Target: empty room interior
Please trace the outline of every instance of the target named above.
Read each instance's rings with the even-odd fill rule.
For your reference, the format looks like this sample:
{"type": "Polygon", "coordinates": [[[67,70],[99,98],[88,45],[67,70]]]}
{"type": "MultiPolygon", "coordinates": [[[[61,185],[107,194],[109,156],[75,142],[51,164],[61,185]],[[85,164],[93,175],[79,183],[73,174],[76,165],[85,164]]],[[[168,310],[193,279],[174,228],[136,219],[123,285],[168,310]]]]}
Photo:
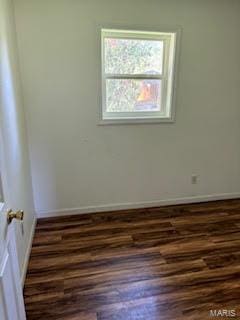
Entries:
{"type": "Polygon", "coordinates": [[[179,320],[240,319],[240,0],[0,0],[0,320],[179,320]]]}

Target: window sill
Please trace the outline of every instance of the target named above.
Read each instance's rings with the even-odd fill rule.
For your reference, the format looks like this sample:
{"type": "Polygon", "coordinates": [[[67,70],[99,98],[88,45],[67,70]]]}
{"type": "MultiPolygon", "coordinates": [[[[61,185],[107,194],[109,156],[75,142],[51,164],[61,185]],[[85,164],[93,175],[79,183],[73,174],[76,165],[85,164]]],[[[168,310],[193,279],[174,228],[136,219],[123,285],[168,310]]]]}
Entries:
{"type": "Polygon", "coordinates": [[[136,119],[103,119],[99,121],[98,125],[102,126],[103,125],[117,125],[140,124],[152,124],[169,123],[173,123],[175,122],[173,118],[148,118],[150,119],[145,118],[141,119],[136,119]]]}

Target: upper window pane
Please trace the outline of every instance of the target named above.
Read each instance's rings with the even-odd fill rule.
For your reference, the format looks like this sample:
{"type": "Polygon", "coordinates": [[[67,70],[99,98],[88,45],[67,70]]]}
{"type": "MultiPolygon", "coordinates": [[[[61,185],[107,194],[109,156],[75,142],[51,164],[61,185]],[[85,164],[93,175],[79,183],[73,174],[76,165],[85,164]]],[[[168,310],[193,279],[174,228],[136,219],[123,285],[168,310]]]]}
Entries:
{"type": "Polygon", "coordinates": [[[105,38],[105,46],[104,44],[105,52],[105,73],[110,74],[122,74],[120,75],[129,74],[138,74],[161,75],[163,67],[163,41],[159,40],[126,39],[116,38],[105,38]]]}

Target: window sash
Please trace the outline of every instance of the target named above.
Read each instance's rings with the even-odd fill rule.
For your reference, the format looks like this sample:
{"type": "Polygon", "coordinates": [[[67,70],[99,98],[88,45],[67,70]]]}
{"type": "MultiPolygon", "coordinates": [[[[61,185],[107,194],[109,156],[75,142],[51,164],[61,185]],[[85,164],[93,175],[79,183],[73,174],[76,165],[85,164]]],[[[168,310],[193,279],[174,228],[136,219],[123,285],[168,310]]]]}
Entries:
{"type": "MultiPolygon", "coordinates": [[[[131,119],[136,118],[145,118],[150,117],[150,118],[154,117],[154,118],[158,117],[162,117],[166,114],[165,105],[164,100],[165,102],[165,96],[164,91],[167,85],[167,84],[163,77],[157,77],[159,78],[154,78],[154,80],[161,80],[161,90],[162,94],[161,99],[161,110],[159,111],[132,111],[118,112],[120,111],[111,112],[107,111],[107,103],[105,102],[102,110],[103,112],[103,119],[106,118],[116,119],[117,118],[126,118],[130,117],[131,119]]],[[[111,79],[116,79],[116,80],[120,79],[135,80],[139,78],[136,78],[132,78],[132,75],[131,78],[107,78],[105,80],[104,90],[103,94],[104,100],[106,102],[106,88],[107,90],[106,80],[111,79]]],[[[149,78],[145,77],[144,78],[140,78],[138,79],[141,80],[146,80],[150,79],[153,80],[153,78],[149,78]]]]}
{"type": "MultiPolygon", "coordinates": [[[[168,56],[170,45],[170,36],[165,37],[160,39],[155,37],[153,38],[145,38],[137,37],[137,36],[134,38],[130,37],[127,35],[123,37],[116,36],[106,37],[102,34],[102,74],[106,76],[104,77],[110,76],[108,77],[115,76],[120,76],[118,77],[125,76],[127,78],[131,76],[136,77],[134,76],[139,76],[146,75],[146,79],[149,75],[149,79],[155,79],[150,77],[154,76],[157,77],[161,75],[162,76],[165,74],[166,70],[165,61],[168,56]],[[163,42],[163,47],[162,66],[162,73],[153,75],[149,74],[123,74],[114,74],[116,73],[110,74],[105,72],[105,44],[104,40],[107,38],[120,39],[128,40],[129,39],[142,40],[161,41],[163,42]]],[[[152,35],[150,36],[153,37],[152,35]]],[[[160,79],[162,78],[157,78],[160,79]]]]}

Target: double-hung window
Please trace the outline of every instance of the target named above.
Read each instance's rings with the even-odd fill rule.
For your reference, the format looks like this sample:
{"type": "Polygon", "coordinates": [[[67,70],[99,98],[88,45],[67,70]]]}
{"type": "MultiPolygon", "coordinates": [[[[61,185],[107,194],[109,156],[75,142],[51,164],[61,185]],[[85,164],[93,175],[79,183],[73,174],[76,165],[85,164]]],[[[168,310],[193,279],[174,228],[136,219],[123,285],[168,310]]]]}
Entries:
{"type": "Polygon", "coordinates": [[[102,49],[102,123],[124,123],[147,122],[162,122],[173,121],[174,113],[174,95],[176,72],[176,54],[177,32],[160,32],[102,29],[101,32],[102,39],[101,43],[102,49]]]}

